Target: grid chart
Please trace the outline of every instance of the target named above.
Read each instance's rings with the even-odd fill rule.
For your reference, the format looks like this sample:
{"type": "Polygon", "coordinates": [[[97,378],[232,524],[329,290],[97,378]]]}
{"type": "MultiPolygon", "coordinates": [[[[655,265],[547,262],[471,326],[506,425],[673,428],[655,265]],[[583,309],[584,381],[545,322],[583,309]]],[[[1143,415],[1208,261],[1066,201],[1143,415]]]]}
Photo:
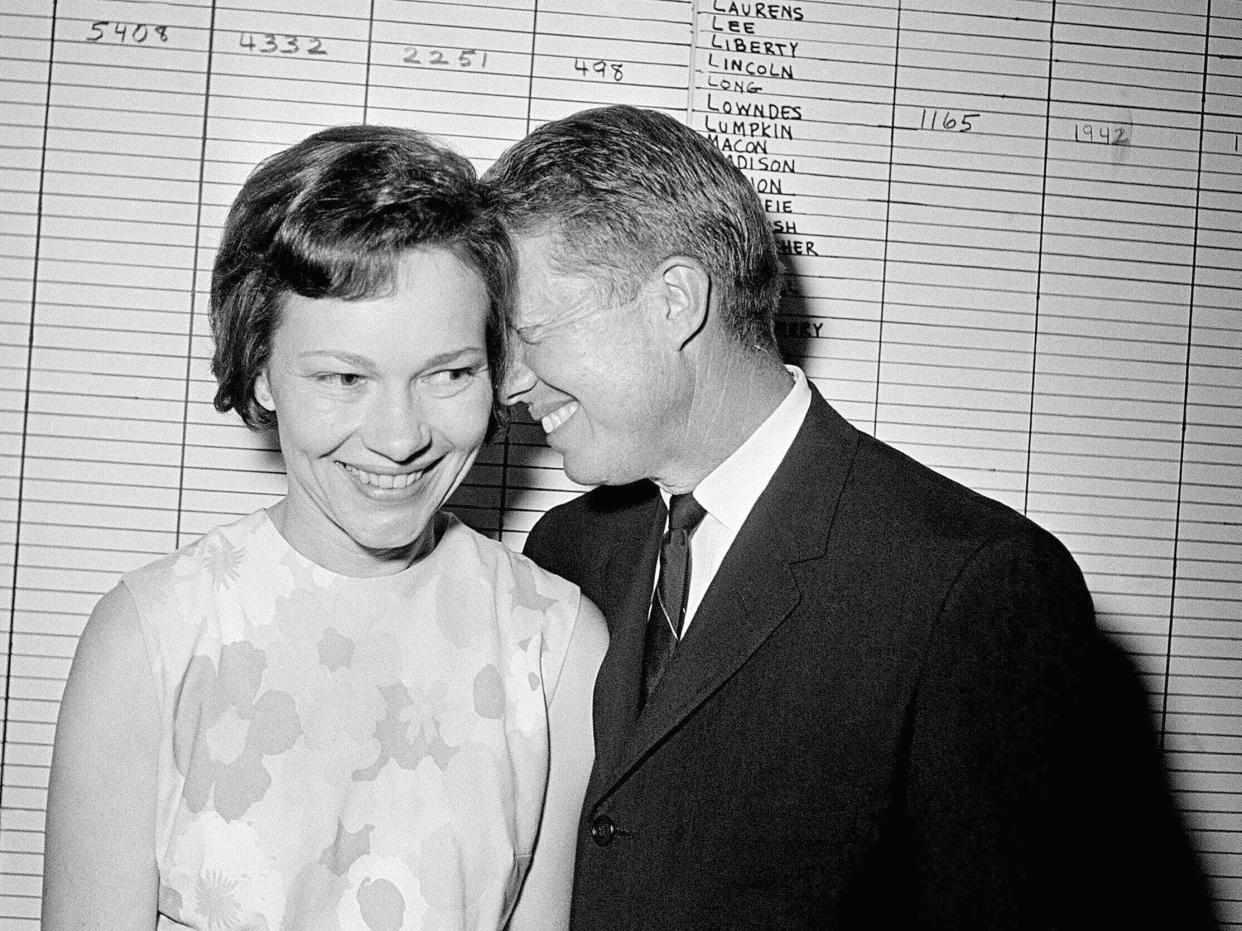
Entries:
{"type": "MultiPolygon", "coordinates": [[[[664,110],[704,133],[748,174],[764,202],[792,275],[778,326],[782,347],[849,420],[943,472],[1026,513],[1058,535],[1075,554],[1095,595],[1100,621],[1130,652],[1148,687],[1176,791],[1227,927],[1242,928],[1242,223],[1242,0],[870,0],[749,4],[724,0],[456,0],[336,0],[332,4],[271,0],[10,0],[0,14],[0,691],[0,927],[37,928],[46,785],[57,707],[77,639],[93,603],[121,575],[282,494],[283,472],[272,443],[213,410],[206,308],[212,258],[227,205],[256,161],[325,125],[355,122],[405,124],[436,134],[484,167],[536,125],[591,105],[624,102],[664,110]]],[[[519,422],[482,456],[453,506],[466,521],[518,548],[541,512],[576,493],[534,424],[519,422]]]]}

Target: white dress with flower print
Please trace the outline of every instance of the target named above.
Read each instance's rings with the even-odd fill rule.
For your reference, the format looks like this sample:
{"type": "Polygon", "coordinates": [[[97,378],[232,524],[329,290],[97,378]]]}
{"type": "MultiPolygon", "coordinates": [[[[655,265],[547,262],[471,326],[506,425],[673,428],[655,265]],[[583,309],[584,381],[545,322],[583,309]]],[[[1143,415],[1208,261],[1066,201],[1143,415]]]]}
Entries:
{"type": "Polygon", "coordinates": [[[319,568],[292,549],[261,510],[123,578],[138,607],[162,714],[156,853],[160,882],[160,929],[192,928],[207,931],[398,931],[402,929],[495,929],[503,926],[526,870],[541,815],[548,761],[546,704],[551,698],[579,607],[579,589],[442,513],[439,542],[431,554],[397,575],[352,579],[319,568]]]}

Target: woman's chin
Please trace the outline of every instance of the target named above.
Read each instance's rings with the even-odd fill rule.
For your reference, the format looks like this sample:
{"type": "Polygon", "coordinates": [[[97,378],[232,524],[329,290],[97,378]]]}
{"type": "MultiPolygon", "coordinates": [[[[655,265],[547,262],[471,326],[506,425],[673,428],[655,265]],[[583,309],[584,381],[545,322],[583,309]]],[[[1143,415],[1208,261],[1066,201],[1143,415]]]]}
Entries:
{"type": "Polygon", "coordinates": [[[418,527],[412,529],[408,522],[398,527],[381,527],[359,528],[349,536],[361,552],[372,554],[377,561],[390,562],[396,559],[405,559],[412,560],[424,555],[429,548],[434,534],[434,525],[435,512],[425,521],[421,522],[418,527]]]}

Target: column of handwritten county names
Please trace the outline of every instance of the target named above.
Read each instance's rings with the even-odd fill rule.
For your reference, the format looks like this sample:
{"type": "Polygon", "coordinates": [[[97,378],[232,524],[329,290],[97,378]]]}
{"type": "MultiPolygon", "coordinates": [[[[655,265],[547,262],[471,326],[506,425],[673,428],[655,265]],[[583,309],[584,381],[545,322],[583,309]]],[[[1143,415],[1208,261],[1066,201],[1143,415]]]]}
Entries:
{"type": "Polygon", "coordinates": [[[1242,643],[1238,635],[1242,599],[1242,391],[1242,341],[1238,336],[1242,305],[1242,3],[1211,0],[1204,59],[1204,110],[1199,143],[1199,192],[1186,393],[1169,668],[1163,721],[1168,759],[1175,772],[1180,804],[1187,816],[1213,882],[1224,921],[1231,927],[1242,926],[1242,697],[1242,643]]]}
{"type": "Polygon", "coordinates": [[[897,9],[895,3],[861,5],[830,2],[754,4],[714,0],[699,4],[694,124],[750,177],[770,217],[790,278],[776,333],[787,358],[801,365],[829,400],[853,422],[871,424],[875,405],[879,323],[883,292],[884,235],[897,9]]]}

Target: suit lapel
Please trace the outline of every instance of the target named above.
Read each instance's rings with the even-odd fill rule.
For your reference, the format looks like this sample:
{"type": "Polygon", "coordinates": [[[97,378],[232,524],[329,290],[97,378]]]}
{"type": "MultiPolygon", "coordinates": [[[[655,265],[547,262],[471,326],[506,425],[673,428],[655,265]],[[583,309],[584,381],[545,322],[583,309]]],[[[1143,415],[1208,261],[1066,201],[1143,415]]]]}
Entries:
{"type": "MultiPolygon", "coordinates": [[[[801,596],[792,565],[824,555],[831,524],[858,443],[858,433],[830,408],[813,388],[812,405],[795,441],[730,548],[655,694],[626,736],[612,741],[607,754],[600,753],[586,799],[593,805],[626,777],[658,743],[735,674],[797,607],[801,596]]],[[[647,605],[658,545],[643,573],[646,584],[641,610],[633,604],[623,623],[614,628],[615,661],[608,677],[626,680],[633,693],[632,716],[636,701],[647,605]]]]}
{"type": "Polygon", "coordinates": [[[602,591],[610,593],[607,604],[599,605],[610,621],[610,645],[596,678],[593,713],[596,753],[596,761],[587,795],[590,799],[602,775],[610,771],[637,716],[646,626],[664,516],[658,492],[653,484],[650,496],[626,512],[616,528],[615,544],[602,566],[602,591]]]}

